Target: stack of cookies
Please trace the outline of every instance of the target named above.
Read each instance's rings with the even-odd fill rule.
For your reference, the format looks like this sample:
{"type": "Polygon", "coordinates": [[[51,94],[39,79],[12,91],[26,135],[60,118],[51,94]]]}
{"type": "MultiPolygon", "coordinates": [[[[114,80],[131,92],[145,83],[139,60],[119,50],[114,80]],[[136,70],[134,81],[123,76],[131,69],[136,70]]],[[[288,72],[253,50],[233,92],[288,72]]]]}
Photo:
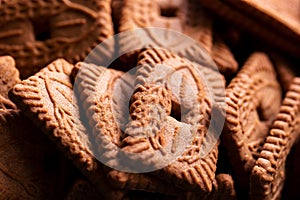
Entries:
{"type": "MultiPolygon", "coordinates": [[[[232,0],[218,2],[207,0],[50,0],[1,0],[0,5],[0,123],[0,184],[1,188],[0,199],[176,199],[181,200],[216,199],[300,199],[300,193],[296,186],[299,181],[300,153],[299,135],[300,131],[300,83],[295,65],[299,62],[299,38],[300,23],[292,21],[292,28],[282,36],[292,35],[293,43],[279,37],[284,30],[280,19],[271,20],[271,27],[278,31],[264,44],[258,30],[248,34],[246,25],[241,29],[235,25],[242,22],[224,11],[232,9],[236,16],[248,8],[245,2],[229,7],[236,2],[232,0]],[[273,48],[272,39],[280,38],[273,48]]],[[[251,17],[244,17],[257,27],[262,27],[263,22],[255,23],[251,17]]],[[[265,11],[263,20],[269,17],[269,13],[265,11]]],[[[292,0],[296,7],[300,1],[292,0]]]]}

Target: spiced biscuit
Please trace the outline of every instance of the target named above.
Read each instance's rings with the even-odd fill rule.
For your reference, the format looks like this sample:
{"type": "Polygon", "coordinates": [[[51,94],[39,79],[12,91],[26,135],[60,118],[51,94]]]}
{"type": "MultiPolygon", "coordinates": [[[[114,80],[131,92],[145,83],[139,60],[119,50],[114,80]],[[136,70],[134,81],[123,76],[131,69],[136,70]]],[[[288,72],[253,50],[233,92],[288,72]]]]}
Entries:
{"type": "Polygon", "coordinates": [[[231,164],[234,170],[235,179],[240,188],[247,188],[249,184],[249,178],[251,171],[260,152],[263,144],[268,133],[272,122],[278,113],[281,102],[281,90],[276,78],[276,74],[270,61],[266,54],[258,52],[251,55],[235,78],[234,78],[226,89],[226,102],[227,106],[226,111],[226,117],[224,129],[221,138],[231,160],[231,164]]]}
{"type": "Polygon", "coordinates": [[[130,96],[132,92],[132,83],[129,82],[134,78],[134,74],[125,74],[124,72],[84,63],[77,63],[76,68],[78,72],[75,81],[75,86],[81,97],[83,108],[87,117],[95,139],[95,149],[100,160],[104,164],[110,166],[106,170],[107,175],[106,176],[111,186],[115,188],[131,190],[145,190],[143,191],[171,194],[179,191],[174,186],[168,185],[156,178],[150,175],[135,173],[128,173],[118,170],[126,170],[120,167],[121,165],[122,158],[120,158],[121,145],[121,141],[124,136],[125,125],[128,123],[129,114],[128,107],[130,96]]]}
{"type": "Polygon", "coordinates": [[[119,30],[120,32],[129,31],[127,34],[122,35],[119,39],[119,45],[122,52],[136,47],[134,52],[126,52],[126,60],[130,59],[135,62],[137,62],[138,52],[144,48],[159,47],[165,48],[173,51],[181,56],[186,57],[192,61],[196,61],[201,63],[206,62],[204,59],[202,47],[209,53],[211,53],[212,45],[212,18],[200,5],[196,0],[159,1],[145,0],[124,0],[124,5],[119,30]],[[190,42],[185,38],[181,38],[175,35],[171,30],[181,33],[194,40],[190,42]],[[138,29],[141,28],[148,28],[150,27],[156,27],[162,29],[138,29]]]}
{"type": "Polygon", "coordinates": [[[300,178],[300,170],[299,172],[300,165],[300,161],[299,157],[300,153],[300,146],[299,139],[297,139],[291,151],[288,155],[286,162],[286,177],[281,197],[283,199],[300,199],[300,192],[298,188],[299,188],[300,181],[299,176],[300,178]]]}
{"type": "Polygon", "coordinates": [[[67,196],[63,199],[68,200],[78,200],[95,199],[103,199],[102,195],[100,194],[99,194],[94,185],[93,185],[88,181],[84,179],[77,179],[69,190],[67,196]]]}
{"type": "MultiPolygon", "coordinates": [[[[234,186],[234,182],[231,176],[232,175],[220,173],[222,174],[220,174],[216,175],[215,179],[213,182],[213,188],[209,195],[203,196],[201,196],[201,199],[208,200],[222,200],[220,199],[229,200],[235,200],[236,198],[236,194],[234,186]]],[[[178,200],[182,199],[195,200],[199,200],[199,193],[195,192],[187,192],[187,193],[177,197],[178,200]]]]}
{"type": "Polygon", "coordinates": [[[68,165],[65,158],[57,151],[55,147],[37,127],[20,112],[20,110],[11,109],[9,110],[0,110],[0,145],[1,149],[0,154],[0,182],[1,190],[0,199],[59,199],[63,197],[67,184],[70,179],[70,169],[65,168],[70,165],[68,165]]]}
{"type": "Polygon", "coordinates": [[[230,174],[218,174],[214,182],[213,188],[214,188],[210,195],[210,199],[215,200],[232,200],[236,199],[236,193],[234,185],[234,181],[230,174]]]}
{"type": "MultiPolygon", "coordinates": [[[[56,0],[47,2],[31,0],[27,1],[19,0],[15,1],[2,1],[0,13],[1,17],[0,22],[1,27],[5,27],[0,34],[0,55],[7,54],[12,55],[16,60],[17,66],[20,71],[21,77],[25,78],[31,75],[57,58],[63,57],[72,63],[84,59],[96,46],[109,37],[113,35],[113,31],[110,6],[110,0],[76,1],[60,1],[56,0]]],[[[113,46],[107,47],[105,56],[111,54],[113,50],[113,46]]],[[[100,54],[97,59],[102,59],[100,54]]]]}
{"type": "Polygon", "coordinates": [[[276,3],[272,1],[261,3],[255,0],[241,0],[243,1],[227,0],[222,1],[214,0],[199,0],[198,2],[204,7],[214,13],[219,17],[225,20],[231,24],[251,34],[261,42],[266,43],[270,46],[282,52],[287,52],[297,58],[299,57],[300,48],[299,45],[300,41],[299,16],[299,6],[299,0],[287,1],[276,1],[276,3]]]}
{"type": "Polygon", "coordinates": [[[15,109],[16,107],[13,102],[11,102],[8,98],[8,92],[16,83],[20,82],[19,73],[19,72],[16,68],[14,59],[10,56],[1,56],[0,59],[0,110],[3,109],[15,109]]]}
{"type": "Polygon", "coordinates": [[[118,32],[118,28],[120,25],[120,20],[123,7],[123,2],[124,4],[123,0],[111,0],[112,13],[112,17],[114,26],[115,32],[118,32]]]}
{"type": "Polygon", "coordinates": [[[238,68],[238,64],[234,57],[233,53],[231,52],[229,48],[225,43],[220,37],[216,36],[214,39],[213,43],[212,52],[211,54],[212,58],[216,64],[220,73],[224,74],[226,78],[227,77],[230,77],[237,72],[238,68]]]}
{"type": "Polygon", "coordinates": [[[206,196],[211,190],[215,174],[218,149],[218,143],[210,145],[212,149],[203,157],[201,157],[202,145],[206,142],[208,134],[207,133],[213,101],[209,96],[208,85],[213,87],[215,90],[209,92],[217,92],[219,96],[220,88],[224,87],[223,77],[219,74],[210,69],[191,62],[175,55],[166,50],[151,49],[145,51],[140,54],[135,85],[135,91],[131,98],[130,109],[131,121],[127,124],[123,141],[122,150],[140,154],[145,154],[150,165],[154,165],[158,163],[150,162],[161,152],[167,151],[168,145],[173,145],[171,152],[183,144],[176,145],[176,138],[180,135],[186,134],[191,140],[180,155],[165,167],[163,169],[153,172],[157,177],[172,183],[188,191],[196,191],[200,193],[199,195],[206,196]],[[192,133],[183,128],[183,123],[191,125],[195,131],[192,133]],[[206,86],[202,77],[206,77],[209,84],[206,86]],[[148,131],[146,138],[142,128],[148,131]],[[197,72],[203,75],[196,75],[197,72]],[[178,120],[174,117],[177,115],[178,120]]]}
{"type": "Polygon", "coordinates": [[[96,187],[107,199],[111,198],[120,199],[123,195],[123,191],[113,190],[108,186],[104,176],[102,166],[95,158],[92,152],[92,148],[90,142],[89,135],[84,125],[80,119],[80,115],[76,97],[73,91],[73,86],[70,80],[71,73],[74,66],[63,59],[57,59],[39,72],[18,84],[10,91],[10,97],[24,112],[28,117],[40,127],[46,135],[50,137],[58,146],[91,181],[96,187]]]}
{"type": "Polygon", "coordinates": [[[293,81],[288,90],[280,108],[280,111],[272,125],[270,132],[266,138],[258,158],[252,171],[250,182],[250,195],[251,199],[280,199],[286,176],[286,171],[285,166],[287,157],[291,149],[295,142],[299,137],[300,117],[300,78],[296,77],[293,81]]]}
{"type": "Polygon", "coordinates": [[[293,63],[292,59],[288,59],[281,55],[277,53],[272,53],[270,56],[277,72],[278,78],[279,81],[284,92],[287,92],[289,88],[289,87],[293,81],[294,78],[299,75],[299,70],[297,70],[294,66],[296,62],[293,63]]]}

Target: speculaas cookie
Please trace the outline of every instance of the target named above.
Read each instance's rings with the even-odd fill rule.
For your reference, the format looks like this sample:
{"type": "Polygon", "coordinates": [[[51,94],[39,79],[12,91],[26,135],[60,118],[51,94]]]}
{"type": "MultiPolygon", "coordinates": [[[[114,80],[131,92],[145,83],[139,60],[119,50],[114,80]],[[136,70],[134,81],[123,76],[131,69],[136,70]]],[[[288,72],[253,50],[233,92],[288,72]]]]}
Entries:
{"type": "Polygon", "coordinates": [[[213,190],[210,195],[210,199],[215,200],[232,200],[236,199],[236,192],[234,186],[234,181],[231,176],[232,175],[226,174],[218,174],[216,177],[216,178],[213,185],[213,190]]]}
{"type": "Polygon", "coordinates": [[[78,71],[75,81],[75,86],[81,97],[83,109],[86,114],[95,139],[95,149],[100,160],[104,164],[110,167],[106,169],[107,177],[110,185],[115,188],[131,190],[142,190],[152,192],[171,194],[176,192],[180,189],[176,189],[171,185],[169,185],[152,176],[139,173],[128,173],[118,170],[122,170],[121,165],[122,158],[120,158],[121,144],[122,138],[125,136],[123,132],[129,116],[128,107],[130,96],[132,92],[132,88],[133,74],[125,74],[124,72],[84,63],[77,63],[76,67],[78,71]]]}
{"type": "Polygon", "coordinates": [[[191,62],[175,55],[166,50],[151,49],[143,52],[139,55],[139,60],[135,85],[135,91],[131,97],[130,108],[131,121],[127,124],[122,147],[123,150],[146,155],[148,162],[153,165],[158,164],[150,161],[154,158],[159,158],[159,152],[168,154],[168,147],[172,146],[170,152],[177,151],[178,146],[185,148],[180,155],[166,166],[160,170],[153,172],[158,177],[174,184],[188,191],[197,191],[199,196],[208,194],[211,190],[215,174],[218,149],[217,150],[218,143],[210,144],[212,149],[203,157],[201,157],[202,146],[206,140],[208,128],[213,101],[209,96],[208,85],[204,86],[206,82],[201,78],[206,77],[206,79],[216,91],[209,91],[214,93],[224,86],[223,77],[210,69],[191,62]],[[176,140],[181,134],[190,136],[190,143],[185,147],[183,143],[176,146],[176,140]],[[193,127],[193,133],[183,127],[184,124],[188,124],[193,127]]]}
{"type": "Polygon", "coordinates": [[[123,2],[124,4],[123,0],[111,0],[112,14],[112,18],[115,30],[116,30],[117,33],[118,29],[118,28],[120,24],[120,20],[123,7],[123,2]]]}
{"type": "Polygon", "coordinates": [[[1,56],[0,59],[0,110],[3,109],[12,109],[16,108],[14,104],[8,99],[8,92],[16,83],[20,82],[19,73],[15,66],[15,62],[13,58],[10,56],[1,56]]]}
{"type": "Polygon", "coordinates": [[[200,4],[228,22],[254,36],[262,42],[266,43],[270,46],[274,47],[283,52],[287,52],[295,57],[299,57],[300,48],[299,45],[300,38],[299,13],[298,0],[286,1],[270,1],[262,3],[256,0],[244,0],[240,1],[232,0],[226,0],[222,1],[214,0],[198,0],[200,4]]]}
{"type": "MultiPolygon", "coordinates": [[[[1,30],[0,37],[0,55],[7,54],[12,55],[16,60],[17,66],[20,71],[21,77],[28,77],[57,58],[63,57],[69,61],[74,62],[85,59],[89,52],[104,40],[113,35],[113,31],[110,6],[110,0],[74,1],[47,1],[49,2],[31,0],[27,1],[19,0],[14,1],[5,1],[1,2],[0,19],[1,30]]],[[[114,49],[107,47],[107,55],[114,49]]]]}
{"type": "Polygon", "coordinates": [[[266,138],[258,158],[252,171],[250,186],[250,195],[251,199],[280,199],[282,188],[283,188],[286,175],[286,170],[285,166],[287,157],[291,149],[295,142],[299,137],[300,117],[300,78],[296,77],[293,81],[288,90],[280,108],[280,111],[272,125],[270,132],[266,138]]]}
{"type": "Polygon", "coordinates": [[[229,77],[236,73],[238,69],[238,64],[229,48],[225,43],[220,37],[215,37],[213,44],[212,51],[211,55],[218,68],[219,71],[227,77],[229,77]]]}
{"type": "Polygon", "coordinates": [[[212,45],[212,18],[200,5],[196,0],[187,1],[185,0],[171,1],[133,0],[124,0],[124,5],[121,18],[119,32],[130,31],[128,34],[122,35],[119,39],[120,50],[123,51],[136,47],[134,52],[126,52],[128,61],[128,57],[136,61],[139,50],[149,47],[162,47],[173,51],[181,56],[185,57],[193,61],[203,62],[202,50],[199,50],[199,44],[209,53],[211,53],[212,45]],[[181,41],[182,39],[169,30],[177,31],[194,40],[190,42],[185,37],[185,41],[181,41]],[[146,28],[155,27],[162,29],[142,29],[136,30],[139,28],[146,28]]]}
{"type": "Polygon", "coordinates": [[[300,193],[299,189],[300,181],[299,176],[300,178],[300,170],[299,172],[300,165],[300,161],[299,157],[300,153],[300,142],[299,138],[295,143],[291,151],[288,155],[285,168],[286,168],[286,177],[281,197],[283,199],[300,199],[300,193]]]}
{"type": "Polygon", "coordinates": [[[36,123],[58,146],[91,181],[96,187],[107,199],[111,198],[118,199],[123,197],[123,191],[112,190],[107,184],[102,170],[102,166],[95,158],[92,152],[88,133],[84,125],[80,119],[79,109],[77,105],[77,99],[73,91],[73,86],[70,77],[74,66],[63,59],[58,59],[53,62],[36,74],[14,86],[10,93],[10,96],[19,107],[24,111],[26,115],[36,123]]]}
{"type": "Polygon", "coordinates": [[[99,194],[94,185],[93,185],[88,181],[84,179],[77,179],[69,190],[67,196],[63,199],[68,200],[78,200],[99,199],[103,199],[103,197],[99,194]]]}
{"type": "Polygon", "coordinates": [[[69,177],[70,168],[66,168],[68,162],[58,151],[55,147],[37,127],[33,125],[31,121],[26,118],[19,110],[9,109],[11,110],[0,110],[0,164],[0,182],[1,190],[0,199],[61,199],[63,197],[69,177]]]}
{"type": "Polygon", "coordinates": [[[292,66],[294,66],[296,62],[292,63],[294,62],[290,59],[288,59],[281,55],[277,53],[273,53],[269,56],[271,56],[272,61],[274,64],[276,71],[277,71],[278,79],[284,92],[288,91],[290,85],[293,81],[294,78],[299,75],[299,70],[296,68],[292,66]]]}
{"type": "Polygon", "coordinates": [[[276,78],[276,74],[270,61],[266,54],[258,52],[251,55],[235,78],[234,78],[226,89],[226,102],[227,106],[226,111],[226,117],[224,129],[221,136],[223,143],[227,150],[231,160],[231,164],[234,170],[236,180],[240,188],[247,188],[249,184],[249,176],[261,149],[267,135],[272,122],[278,113],[281,102],[281,90],[276,78]]]}

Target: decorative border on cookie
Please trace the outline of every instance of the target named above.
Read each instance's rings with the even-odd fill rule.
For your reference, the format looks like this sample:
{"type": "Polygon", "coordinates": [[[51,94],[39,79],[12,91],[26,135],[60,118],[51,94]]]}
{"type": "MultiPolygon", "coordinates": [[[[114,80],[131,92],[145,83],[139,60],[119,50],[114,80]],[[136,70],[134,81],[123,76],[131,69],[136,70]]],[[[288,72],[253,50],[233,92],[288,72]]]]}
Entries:
{"type": "MultiPolygon", "coordinates": [[[[0,50],[5,52],[6,54],[10,54],[16,58],[22,77],[25,77],[36,71],[42,67],[51,61],[49,56],[52,56],[54,60],[58,57],[65,57],[70,62],[76,62],[82,60],[95,48],[107,38],[113,35],[113,31],[111,15],[110,0],[94,0],[96,11],[77,3],[66,0],[61,1],[55,0],[48,3],[31,0],[26,2],[20,1],[4,1],[1,6],[4,13],[0,13],[1,18],[0,23],[8,22],[16,18],[14,13],[19,13],[18,19],[29,19],[46,15],[53,15],[71,9],[80,10],[85,13],[87,10],[93,14],[91,16],[95,21],[92,28],[80,37],[76,38],[76,40],[67,38],[60,39],[60,38],[49,39],[43,42],[37,42],[30,44],[14,45],[0,44],[0,50]],[[83,42],[84,38],[92,37],[90,36],[91,31],[97,36],[91,44],[85,49],[81,51],[82,53],[75,55],[72,54],[73,50],[79,42],[83,42]],[[29,56],[33,56],[34,60],[29,65],[27,62],[29,56]],[[20,9],[25,7],[27,9],[20,9]],[[28,65],[32,67],[30,69],[28,65]]],[[[112,55],[113,49],[113,45],[111,46],[107,45],[106,54],[108,54],[107,49],[112,55]]]]}
{"type": "MultiPolygon", "coordinates": [[[[222,135],[222,139],[226,142],[231,144],[227,144],[228,148],[233,148],[231,156],[232,160],[236,160],[232,163],[234,166],[237,179],[245,180],[248,178],[247,174],[250,173],[255,163],[255,160],[250,145],[245,143],[243,137],[246,136],[242,132],[242,122],[247,120],[247,116],[243,115],[241,117],[239,106],[243,106],[245,102],[254,101],[255,91],[262,86],[270,86],[278,88],[278,91],[280,91],[280,87],[278,83],[276,83],[276,75],[274,70],[268,58],[265,54],[261,53],[253,53],[250,57],[246,62],[244,66],[226,89],[226,102],[227,106],[226,111],[226,120],[225,125],[226,131],[222,135]],[[269,78],[265,81],[259,80],[253,80],[256,75],[263,72],[272,77],[273,77],[273,81],[269,82],[269,78]]],[[[247,187],[245,181],[240,181],[240,187],[247,187]]],[[[274,118],[277,116],[274,114],[274,118]]],[[[272,121],[273,119],[268,119],[272,121]]],[[[270,106],[274,106],[273,104],[270,106]]]]}
{"type": "Polygon", "coordinates": [[[300,77],[295,77],[284,99],[278,115],[276,119],[273,123],[272,128],[266,139],[261,152],[252,171],[250,186],[250,193],[251,199],[276,199],[280,198],[281,192],[284,184],[285,176],[285,167],[286,159],[293,145],[299,137],[300,131],[299,132],[300,122],[299,116],[300,114],[300,77]]]}

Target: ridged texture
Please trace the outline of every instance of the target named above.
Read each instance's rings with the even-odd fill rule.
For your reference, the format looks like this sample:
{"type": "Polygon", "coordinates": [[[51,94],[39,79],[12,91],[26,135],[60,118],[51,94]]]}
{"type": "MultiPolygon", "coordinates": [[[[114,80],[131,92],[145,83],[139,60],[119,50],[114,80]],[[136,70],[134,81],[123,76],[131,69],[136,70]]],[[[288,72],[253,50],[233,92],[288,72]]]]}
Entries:
{"type": "MultiPolygon", "coordinates": [[[[90,178],[100,191],[106,191],[105,196],[114,195],[110,188],[106,186],[101,166],[95,158],[92,152],[87,130],[80,120],[79,110],[76,97],[73,91],[73,86],[70,80],[71,73],[74,66],[62,59],[58,59],[53,62],[36,74],[16,85],[11,92],[10,96],[14,101],[25,113],[29,117],[50,137],[66,155],[69,159],[70,158],[81,171],[90,178]]],[[[119,195],[118,191],[114,191],[116,195],[115,198],[119,195]]]]}
{"type": "Polygon", "coordinates": [[[163,147],[164,143],[173,143],[176,138],[176,128],[179,122],[170,115],[172,109],[175,113],[179,106],[186,108],[182,109],[181,121],[195,127],[195,132],[191,142],[186,148],[181,156],[168,166],[155,173],[159,177],[176,184],[176,185],[189,191],[194,190],[206,195],[212,190],[212,182],[215,176],[216,165],[218,150],[217,148],[218,144],[214,144],[211,151],[203,158],[200,157],[201,147],[206,138],[211,112],[212,100],[208,98],[208,88],[204,86],[204,81],[197,75],[196,71],[208,79],[209,85],[216,89],[215,92],[220,88],[224,87],[223,77],[211,70],[174,55],[167,50],[156,50],[154,49],[145,51],[140,54],[139,59],[136,82],[136,89],[130,105],[130,109],[133,124],[129,123],[127,127],[128,135],[124,139],[126,145],[122,148],[130,148],[136,145],[139,153],[148,151],[153,152],[163,147]],[[167,129],[159,129],[159,135],[163,138],[157,138],[150,136],[142,138],[144,132],[138,132],[140,126],[135,126],[135,124],[146,125],[148,117],[152,117],[147,110],[152,104],[156,104],[156,107],[164,109],[165,120],[158,121],[158,127],[164,127],[164,121],[171,127],[167,129]],[[190,93],[187,94],[187,85],[191,86],[196,99],[195,102],[190,100],[190,93]],[[181,78],[177,76],[175,86],[168,82],[174,73],[180,74],[181,78]],[[174,98],[174,87],[179,89],[178,95],[181,100],[174,98]],[[161,142],[157,145],[156,139],[161,142]],[[169,101],[172,100],[172,105],[169,101]]]}
{"type": "MultiPolygon", "coordinates": [[[[128,120],[128,107],[131,87],[130,83],[126,82],[131,80],[126,79],[123,72],[89,64],[79,63],[75,66],[79,69],[77,75],[75,85],[81,97],[83,108],[85,111],[86,116],[89,120],[89,124],[92,129],[96,147],[94,148],[101,157],[109,162],[115,162],[117,165],[119,161],[117,156],[121,148],[121,140],[124,136],[123,131],[128,120]]],[[[177,192],[173,186],[167,185],[162,181],[149,175],[133,173],[127,173],[108,168],[106,171],[109,183],[112,187],[120,189],[137,190],[142,190],[150,192],[166,193],[168,194],[177,192]]]]}
{"type": "MultiPolygon", "coordinates": [[[[113,30],[111,17],[110,0],[77,1],[63,0],[39,1],[31,0],[27,1],[23,0],[17,0],[15,1],[5,1],[1,2],[0,23],[3,28],[0,33],[0,55],[8,54],[13,56],[16,60],[17,66],[20,71],[21,77],[27,77],[57,58],[63,57],[72,63],[84,59],[96,46],[109,37],[113,35],[113,30]],[[28,59],[29,56],[33,59],[28,59]]],[[[107,47],[107,54],[113,53],[113,45],[107,47]]]]}
{"type": "Polygon", "coordinates": [[[287,157],[294,143],[299,137],[299,129],[300,125],[299,121],[300,111],[300,78],[296,77],[293,81],[286,95],[280,108],[280,111],[273,124],[270,132],[266,139],[252,172],[251,177],[251,188],[250,193],[251,199],[258,199],[267,200],[280,199],[281,192],[283,187],[286,176],[285,167],[287,157]]]}
{"type": "Polygon", "coordinates": [[[235,174],[236,180],[241,188],[247,188],[249,184],[249,176],[261,149],[267,135],[272,122],[278,113],[281,102],[281,92],[279,84],[277,83],[275,71],[267,56],[263,53],[258,52],[251,55],[235,78],[231,82],[226,90],[226,105],[227,103],[226,113],[225,128],[222,135],[222,139],[226,148],[227,148],[235,174]]]}
{"type": "Polygon", "coordinates": [[[14,59],[10,56],[1,56],[0,59],[0,111],[2,110],[11,109],[15,109],[16,107],[14,103],[9,100],[8,95],[8,91],[16,84],[21,81],[19,77],[19,72],[16,68],[14,59]]]}
{"type": "Polygon", "coordinates": [[[204,58],[203,54],[205,54],[201,48],[202,47],[210,54],[212,50],[212,18],[199,4],[196,0],[185,0],[173,2],[167,1],[162,2],[155,0],[125,0],[120,23],[120,32],[127,31],[132,31],[131,34],[126,34],[121,37],[119,41],[121,50],[124,50],[134,48],[135,52],[126,53],[128,57],[137,56],[141,49],[149,47],[162,47],[173,51],[179,55],[200,63],[209,63],[209,61],[204,58]],[[169,39],[176,36],[171,32],[169,30],[177,31],[196,41],[198,43],[191,42],[185,37],[185,41],[179,42],[180,39],[174,40],[169,39]],[[148,27],[157,27],[166,29],[165,32],[147,29],[134,32],[137,28],[146,28],[148,27]],[[146,41],[144,37],[148,37],[146,41]],[[143,38],[140,38],[142,33],[143,38]]]}

